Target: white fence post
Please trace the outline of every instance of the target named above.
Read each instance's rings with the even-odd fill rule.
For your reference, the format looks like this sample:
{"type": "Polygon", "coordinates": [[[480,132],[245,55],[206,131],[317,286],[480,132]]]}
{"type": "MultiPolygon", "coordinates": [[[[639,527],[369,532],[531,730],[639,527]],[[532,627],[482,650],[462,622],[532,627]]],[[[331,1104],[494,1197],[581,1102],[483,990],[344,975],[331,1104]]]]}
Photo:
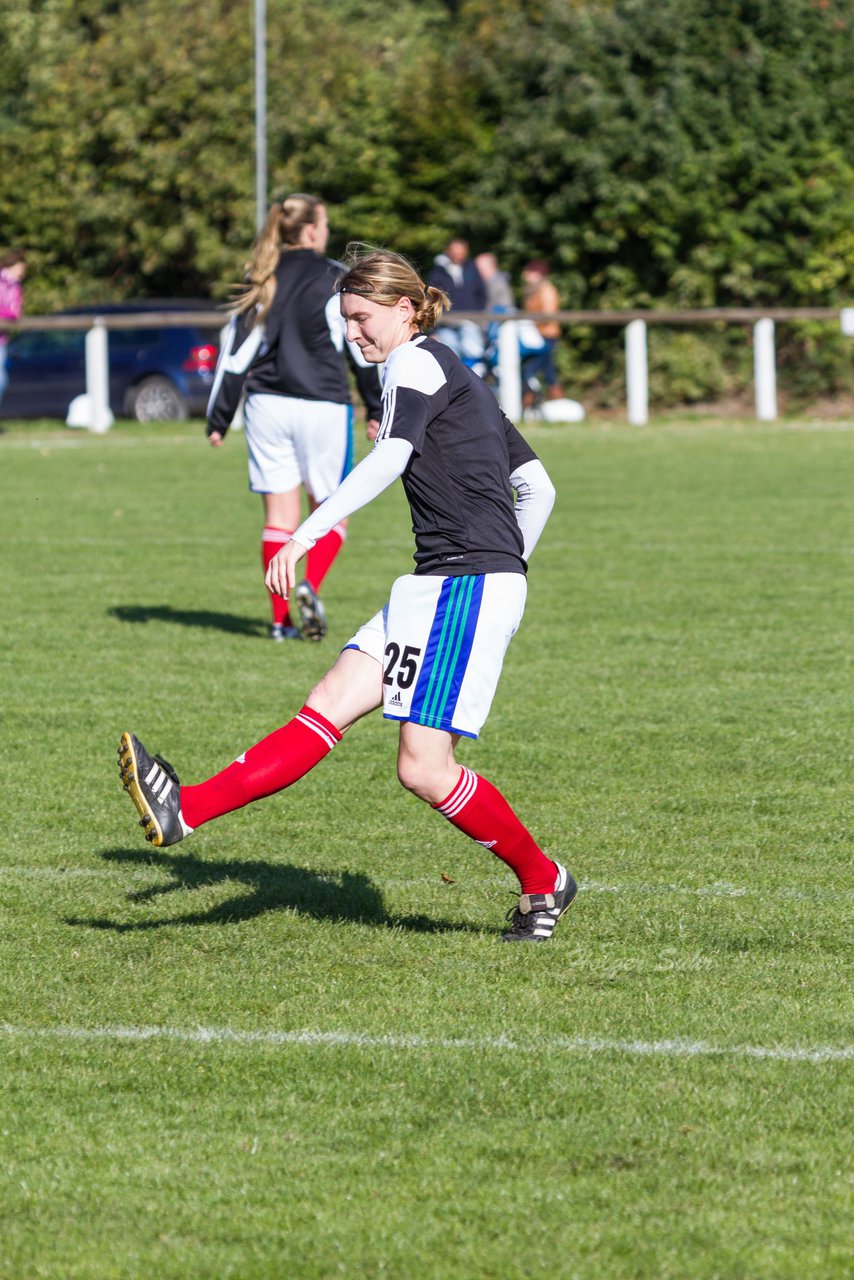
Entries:
{"type": "Polygon", "coordinates": [[[104,433],[109,430],[112,419],[109,400],[108,334],[106,327],[100,318],[96,318],[91,328],[87,331],[85,341],[86,391],[90,416],[89,427],[93,432],[104,433]]]}
{"type": "Polygon", "coordinates": [[[754,324],[754,366],[756,417],[762,421],[774,421],[777,417],[776,374],[775,361],[775,322],[769,318],[762,318],[754,324]]]}
{"type": "Polygon", "coordinates": [[[497,342],[498,354],[498,398],[504,412],[511,421],[520,422],[522,415],[521,366],[517,321],[507,321],[500,324],[497,342]]]}
{"type": "Polygon", "coordinates": [[[647,349],[647,326],[645,320],[635,319],[628,323],[625,333],[627,400],[628,421],[632,425],[644,426],[648,421],[648,372],[647,349]]]}

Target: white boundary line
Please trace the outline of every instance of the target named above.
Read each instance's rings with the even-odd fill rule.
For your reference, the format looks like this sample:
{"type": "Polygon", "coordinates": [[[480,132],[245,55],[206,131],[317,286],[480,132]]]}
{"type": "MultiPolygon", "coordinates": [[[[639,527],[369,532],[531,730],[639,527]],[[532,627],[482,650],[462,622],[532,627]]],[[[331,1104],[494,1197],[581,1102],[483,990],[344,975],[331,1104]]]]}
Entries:
{"type": "MultiPolygon", "coordinates": [[[[70,433],[66,436],[59,435],[37,438],[16,436],[1,440],[0,447],[3,451],[16,450],[36,450],[48,453],[53,450],[57,451],[90,447],[105,440],[104,435],[92,434],[86,431],[77,434],[78,429],[66,429],[70,433]]],[[[179,434],[169,436],[165,434],[159,437],[153,436],[120,436],[110,435],[109,448],[136,448],[162,441],[170,446],[183,443],[196,444],[198,439],[189,435],[179,434]]]]}
{"type": "Polygon", "coordinates": [[[136,1043],[161,1040],[193,1045],[230,1044],[267,1047],[316,1046],[370,1049],[450,1051],[463,1050],[529,1053],[547,1051],[561,1053],[591,1054],[608,1053],[647,1057],[729,1057],[819,1064],[854,1060],[854,1046],[786,1046],[718,1045],[679,1038],[657,1041],[628,1040],[594,1037],[543,1036],[520,1042],[508,1037],[476,1037],[450,1038],[413,1035],[372,1035],[355,1032],[298,1030],[287,1031],[263,1030],[251,1031],[226,1027],[108,1026],[91,1028],[70,1026],[32,1027],[0,1023],[0,1039],[53,1039],[71,1041],[108,1041],[136,1043]]]}
{"type": "MultiPolygon", "coordinates": [[[[46,450],[77,449],[107,443],[110,448],[134,448],[162,442],[170,445],[187,443],[197,447],[196,438],[188,434],[127,436],[110,433],[106,436],[66,427],[57,419],[56,433],[37,438],[9,433],[7,438],[0,440],[0,450],[46,450]]],[[[731,426],[733,435],[749,429],[753,432],[765,431],[767,435],[779,430],[790,434],[799,431],[814,433],[846,433],[854,430],[854,420],[808,418],[800,420],[762,424],[755,423],[734,425],[719,418],[700,423],[685,421],[659,424],[650,430],[659,430],[671,435],[694,433],[705,427],[710,433],[719,430],[721,426],[731,426]]],[[[611,423],[598,422],[600,439],[607,439],[612,432],[611,423]]],[[[536,431],[541,428],[541,424],[530,422],[526,429],[536,431]]],[[[588,436],[590,424],[585,424],[588,436]]],[[[204,419],[196,419],[201,424],[204,419]]]]}

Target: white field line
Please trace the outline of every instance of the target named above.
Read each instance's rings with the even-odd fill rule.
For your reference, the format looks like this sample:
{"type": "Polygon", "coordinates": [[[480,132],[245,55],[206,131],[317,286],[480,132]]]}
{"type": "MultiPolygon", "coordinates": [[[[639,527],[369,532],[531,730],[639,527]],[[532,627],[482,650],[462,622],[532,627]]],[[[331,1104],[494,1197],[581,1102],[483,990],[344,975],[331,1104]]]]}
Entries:
{"type": "MultiPolygon", "coordinates": [[[[661,896],[678,895],[690,897],[732,898],[755,897],[766,899],[808,901],[844,901],[854,897],[854,891],[843,889],[799,889],[786,886],[772,889],[756,888],[720,881],[697,887],[664,882],[654,883],[640,882],[607,883],[590,880],[579,880],[579,889],[584,892],[623,895],[661,896]]],[[[96,878],[131,880],[148,880],[157,875],[170,876],[169,867],[159,865],[128,867],[35,867],[27,865],[0,865],[0,878],[61,880],[96,878]]],[[[432,886],[446,892],[452,886],[442,884],[437,876],[416,878],[383,878],[378,887],[427,889],[432,886]]],[[[485,876],[460,875],[458,883],[462,886],[494,889],[497,893],[508,888],[507,884],[485,876]]],[[[316,878],[334,883],[337,878],[334,874],[318,872],[316,878]]],[[[238,874],[232,879],[238,883],[241,879],[238,874]]],[[[215,871],[217,863],[211,862],[211,869],[215,871]]]]}
{"type": "MultiPolygon", "coordinates": [[[[36,450],[47,454],[54,451],[92,447],[104,443],[106,437],[82,431],[82,434],[70,434],[66,437],[58,435],[45,438],[12,437],[0,440],[0,450],[36,450]]],[[[186,435],[154,437],[139,436],[133,437],[111,435],[109,439],[109,448],[136,448],[161,442],[166,443],[170,446],[186,443],[198,446],[199,437],[186,435]]]]}
{"type": "MultiPolygon", "coordinates": [[[[132,436],[110,432],[106,436],[92,433],[84,429],[65,427],[58,419],[56,433],[36,439],[10,433],[0,439],[0,450],[33,449],[42,450],[86,448],[106,443],[112,448],[131,448],[148,446],[152,443],[189,444],[198,447],[198,437],[185,434],[161,437],[140,435],[132,436]]],[[[790,433],[798,431],[816,433],[846,433],[854,430],[854,420],[848,419],[807,419],[774,424],[766,435],[781,430],[790,433]]],[[[664,430],[674,434],[677,430],[694,435],[701,424],[689,423],[665,424],[664,430]]],[[[743,433],[747,428],[754,436],[763,430],[752,423],[748,428],[741,426],[737,429],[743,433]]],[[[608,425],[600,422],[600,434],[603,441],[611,434],[608,425]]],[[[727,423],[718,422],[704,424],[715,429],[727,423]]],[[[531,423],[527,429],[538,431],[537,424],[531,423]]]]}
{"type": "MultiPolygon", "coordinates": [[[[170,547],[197,546],[215,546],[218,541],[212,537],[186,537],[172,536],[159,538],[146,536],[146,545],[170,547]]],[[[108,547],[115,550],[116,542],[115,534],[102,537],[63,537],[62,542],[63,548],[72,549],[76,547],[108,547]]],[[[50,534],[36,537],[25,537],[21,538],[11,537],[4,539],[4,546],[56,546],[56,538],[50,534]]],[[[120,508],[113,511],[113,518],[118,519],[124,515],[124,510],[120,508]]],[[[830,548],[825,552],[817,552],[823,555],[835,554],[837,548],[830,548]]]]}
{"type": "Polygon", "coordinates": [[[296,1046],[370,1049],[448,1051],[539,1053],[546,1051],[561,1053],[590,1054],[608,1053],[633,1056],[674,1058],[727,1057],[820,1064],[854,1059],[854,1046],[789,1046],[720,1045],[680,1038],[652,1041],[589,1037],[541,1036],[522,1041],[503,1036],[450,1038],[413,1035],[374,1035],[348,1031],[276,1030],[243,1030],[226,1027],[108,1026],[91,1028],[70,1026],[32,1027],[0,1023],[0,1039],[44,1039],[85,1042],[98,1041],[141,1043],[161,1040],[194,1045],[234,1044],[243,1046],[280,1047],[296,1046]]]}

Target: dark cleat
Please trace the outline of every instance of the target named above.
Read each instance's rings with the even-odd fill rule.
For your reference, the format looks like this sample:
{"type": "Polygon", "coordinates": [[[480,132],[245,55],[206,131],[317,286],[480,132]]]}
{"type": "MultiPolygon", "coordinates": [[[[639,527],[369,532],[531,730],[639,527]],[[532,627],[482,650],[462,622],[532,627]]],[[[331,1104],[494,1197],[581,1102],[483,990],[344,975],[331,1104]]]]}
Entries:
{"type": "Polygon", "coordinates": [[[279,623],[272,623],[270,629],[270,637],[273,641],[281,643],[287,640],[303,640],[303,635],[296,626],[279,623]]]}
{"type": "Polygon", "coordinates": [[[295,589],[295,597],[301,620],[302,635],[306,640],[319,641],[326,635],[328,627],[325,609],[315,590],[307,580],[298,583],[295,589]]]}
{"type": "Polygon", "coordinates": [[[518,906],[511,909],[507,916],[511,926],[502,936],[503,942],[543,942],[550,939],[558,921],[575,899],[577,892],[577,885],[573,878],[560,863],[556,863],[558,871],[554,892],[546,894],[521,894],[518,906]]]}
{"type": "Polygon", "coordinates": [[[120,775],[124,789],[129,793],[140,816],[139,824],[145,831],[145,839],[161,848],[178,842],[192,831],[183,820],[180,808],[180,783],[176,773],[170,764],[158,756],[151,756],[133,734],[123,732],[118,750],[120,775]]]}

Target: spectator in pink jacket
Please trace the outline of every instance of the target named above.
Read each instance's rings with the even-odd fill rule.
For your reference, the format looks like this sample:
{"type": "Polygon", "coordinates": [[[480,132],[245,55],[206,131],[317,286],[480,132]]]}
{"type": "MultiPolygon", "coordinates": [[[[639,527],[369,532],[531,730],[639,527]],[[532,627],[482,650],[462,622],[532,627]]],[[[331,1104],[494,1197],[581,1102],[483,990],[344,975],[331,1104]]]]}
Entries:
{"type": "MultiPolygon", "coordinates": [[[[27,271],[25,255],[21,250],[11,250],[0,257],[0,320],[16,321],[23,310],[23,292],[22,283],[27,271]]],[[[8,334],[4,331],[0,331],[0,401],[7,385],[6,361],[8,334]]]]}

